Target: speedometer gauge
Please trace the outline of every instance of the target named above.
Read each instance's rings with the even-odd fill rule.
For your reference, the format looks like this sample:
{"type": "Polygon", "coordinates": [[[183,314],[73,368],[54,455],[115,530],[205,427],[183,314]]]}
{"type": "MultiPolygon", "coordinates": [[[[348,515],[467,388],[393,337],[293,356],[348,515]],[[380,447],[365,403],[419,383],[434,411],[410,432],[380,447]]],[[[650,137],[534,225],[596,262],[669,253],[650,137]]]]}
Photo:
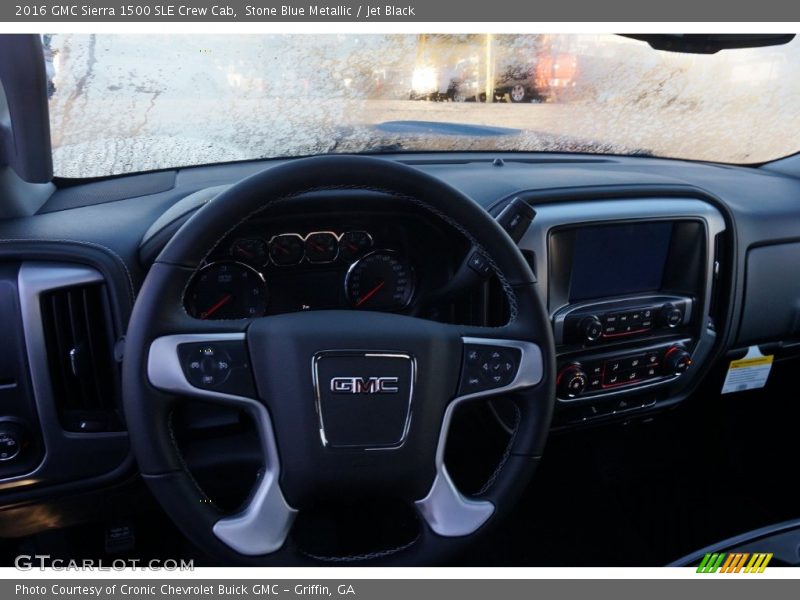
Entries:
{"type": "Polygon", "coordinates": [[[267,286],[261,274],[247,265],[232,261],[219,261],[206,266],[197,273],[191,283],[185,299],[186,309],[191,316],[200,319],[240,319],[258,317],[265,315],[267,304],[267,286]]]}
{"type": "Polygon", "coordinates": [[[390,311],[403,309],[411,302],[415,289],[414,272],[410,265],[395,252],[387,250],[378,250],[366,255],[351,266],[345,278],[345,292],[352,307],[360,309],[390,311]]]}

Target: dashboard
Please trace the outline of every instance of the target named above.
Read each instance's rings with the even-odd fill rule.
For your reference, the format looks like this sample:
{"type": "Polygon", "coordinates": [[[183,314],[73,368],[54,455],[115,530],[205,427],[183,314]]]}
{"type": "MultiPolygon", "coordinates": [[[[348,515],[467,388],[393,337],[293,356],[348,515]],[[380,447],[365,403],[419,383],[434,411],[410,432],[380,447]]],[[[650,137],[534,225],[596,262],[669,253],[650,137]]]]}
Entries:
{"type": "MultiPolygon", "coordinates": [[[[740,168],[637,157],[516,154],[389,155],[423,170],[462,191],[495,217],[516,197],[537,212],[518,244],[537,276],[536,289],[551,319],[559,377],[554,428],[578,430],[592,423],[626,420],[677,405],[694,392],[711,369],[755,344],[782,357],[798,352],[800,291],[796,278],[786,277],[800,259],[800,180],[767,168],[740,168]]],[[[59,486],[66,489],[114,481],[133,467],[120,407],[119,356],[135,298],[160,249],[193,214],[231,184],[280,160],[184,169],[62,185],[35,216],[0,221],[0,289],[4,322],[17,324],[6,330],[9,352],[0,357],[0,433],[18,439],[21,452],[0,463],[0,494],[22,499],[59,486]],[[105,393],[84,402],[79,389],[59,387],[59,374],[72,368],[71,363],[52,364],[57,351],[52,333],[77,288],[95,303],[91,322],[108,353],[98,385],[105,393]]],[[[430,216],[355,190],[339,190],[282,208],[280,214],[256,214],[209,249],[201,269],[183,293],[184,307],[194,319],[233,319],[330,308],[389,311],[453,322],[491,325],[504,315],[491,280],[481,280],[459,307],[437,300],[437,291],[451,282],[471,248],[460,234],[430,216]]]]}

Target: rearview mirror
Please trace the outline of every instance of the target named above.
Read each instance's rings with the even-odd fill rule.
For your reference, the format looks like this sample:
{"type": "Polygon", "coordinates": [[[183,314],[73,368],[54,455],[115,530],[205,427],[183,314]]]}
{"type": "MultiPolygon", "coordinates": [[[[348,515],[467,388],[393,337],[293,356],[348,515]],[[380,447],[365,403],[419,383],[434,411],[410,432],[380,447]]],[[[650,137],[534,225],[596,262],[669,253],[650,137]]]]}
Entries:
{"type": "Polygon", "coordinates": [[[713,54],[726,49],[738,49],[782,45],[794,40],[795,34],[623,34],[623,36],[646,42],[654,49],[671,52],[698,54],[713,54]]]}

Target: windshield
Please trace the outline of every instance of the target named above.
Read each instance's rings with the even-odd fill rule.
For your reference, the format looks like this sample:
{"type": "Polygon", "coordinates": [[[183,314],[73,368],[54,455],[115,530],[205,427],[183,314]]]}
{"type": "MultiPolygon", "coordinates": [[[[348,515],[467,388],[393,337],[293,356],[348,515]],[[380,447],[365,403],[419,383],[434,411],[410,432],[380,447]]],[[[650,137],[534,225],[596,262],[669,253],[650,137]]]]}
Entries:
{"type": "Polygon", "coordinates": [[[714,55],[687,55],[652,50],[646,43],[611,35],[168,35],[57,35],[44,36],[55,174],[64,177],[88,177],[219,162],[325,153],[425,151],[542,151],[637,154],[734,163],[760,163],[795,153],[800,145],[800,75],[799,42],[759,49],[727,50],[714,55]]]}

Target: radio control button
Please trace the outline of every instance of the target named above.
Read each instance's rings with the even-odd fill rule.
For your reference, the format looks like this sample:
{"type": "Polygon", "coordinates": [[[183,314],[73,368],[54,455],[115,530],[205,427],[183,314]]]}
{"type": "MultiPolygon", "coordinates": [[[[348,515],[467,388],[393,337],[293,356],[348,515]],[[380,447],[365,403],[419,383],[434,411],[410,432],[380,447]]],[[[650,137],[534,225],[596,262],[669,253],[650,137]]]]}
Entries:
{"type": "Polygon", "coordinates": [[[599,375],[593,375],[589,377],[589,381],[586,389],[592,390],[596,390],[602,388],[602,377],[599,375]]]}
{"type": "Polygon", "coordinates": [[[608,373],[604,376],[604,380],[603,385],[615,385],[620,383],[619,373],[616,372],[612,373],[608,373]]]}
{"type": "Polygon", "coordinates": [[[613,373],[618,371],[623,368],[622,360],[612,360],[605,363],[605,367],[606,373],[613,373]]]}
{"type": "Polygon", "coordinates": [[[586,341],[595,341],[601,338],[604,332],[604,328],[599,318],[595,316],[591,316],[584,319],[583,320],[580,325],[580,330],[583,336],[586,341]]]}
{"type": "Polygon", "coordinates": [[[659,360],[659,352],[650,352],[645,355],[644,363],[647,365],[654,365],[658,364],[659,360]]]}
{"type": "Polygon", "coordinates": [[[681,324],[683,320],[683,311],[673,304],[667,303],[662,308],[659,314],[660,323],[667,328],[674,328],[681,324]]]}
{"type": "Polygon", "coordinates": [[[613,324],[617,322],[618,320],[618,315],[615,313],[610,313],[612,314],[607,314],[603,316],[603,322],[606,324],[613,324]]]}

